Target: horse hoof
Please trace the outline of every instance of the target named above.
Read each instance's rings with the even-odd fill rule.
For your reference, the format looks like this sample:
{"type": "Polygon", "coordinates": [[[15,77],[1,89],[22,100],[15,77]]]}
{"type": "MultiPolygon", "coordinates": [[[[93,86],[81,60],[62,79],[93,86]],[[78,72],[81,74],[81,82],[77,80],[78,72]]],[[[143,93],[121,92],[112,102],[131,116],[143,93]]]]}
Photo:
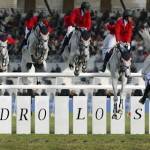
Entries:
{"type": "Polygon", "coordinates": [[[112,117],[112,119],[117,119],[117,114],[113,114],[112,117]]]}
{"type": "Polygon", "coordinates": [[[123,114],[123,110],[121,109],[119,109],[118,112],[121,116],[123,114]]]}
{"type": "Polygon", "coordinates": [[[73,70],[74,66],[71,64],[69,64],[70,71],[71,70],[73,70]]]}
{"type": "Polygon", "coordinates": [[[79,72],[75,71],[74,74],[75,76],[79,76],[79,72]]]}
{"type": "Polygon", "coordinates": [[[82,71],[83,73],[87,72],[85,68],[84,70],[82,67],[82,71]]]}
{"type": "Polygon", "coordinates": [[[118,114],[113,114],[112,117],[112,119],[118,120],[121,119],[122,114],[116,113],[118,114]]]}

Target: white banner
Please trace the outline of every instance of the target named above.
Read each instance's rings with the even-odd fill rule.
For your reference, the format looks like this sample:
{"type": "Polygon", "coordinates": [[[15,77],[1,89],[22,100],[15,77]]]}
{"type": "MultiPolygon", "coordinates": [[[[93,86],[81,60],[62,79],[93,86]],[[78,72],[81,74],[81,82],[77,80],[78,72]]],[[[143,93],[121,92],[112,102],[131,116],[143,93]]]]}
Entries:
{"type": "MultiPolygon", "coordinates": [[[[112,117],[114,113],[113,112],[114,104],[114,100],[113,99],[115,98],[111,97],[111,134],[125,134],[125,97],[123,101],[123,106],[122,115],[119,115],[119,113],[117,119],[112,118],[112,117]]],[[[120,97],[118,95],[118,107],[120,102],[120,97]]]]}
{"type": "Polygon", "coordinates": [[[16,119],[17,125],[17,134],[30,134],[31,132],[31,97],[29,96],[17,96],[17,121],[16,119]]]}
{"type": "Polygon", "coordinates": [[[87,134],[87,96],[74,96],[73,99],[73,134],[87,134]]]}
{"type": "Polygon", "coordinates": [[[131,99],[131,134],[145,134],[145,109],[144,104],[143,106],[140,102],[139,104],[139,101],[141,97],[132,96],[131,99]]]}
{"type": "Polygon", "coordinates": [[[49,110],[49,96],[36,96],[35,99],[35,133],[38,134],[49,134],[50,130],[49,125],[49,117],[50,119],[49,110]]]}
{"type": "Polygon", "coordinates": [[[105,130],[107,129],[106,126],[106,116],[107,112],[106,107],[106,97],[95,96],[93,97],[92,106],[92,133],[95,134],[106,134],[107,131],[105,130]]]}
{"type": "Polygon", "coordinates": [[[0,134],[11,134],[12,132],[12,97],[10,96],[0,96],[0,134]]]}
{"type": "Polygon", "coordinates": [[[69,97],[67,96],[56,96],[55,99],[55,134],[69,134],[69,97]]]}

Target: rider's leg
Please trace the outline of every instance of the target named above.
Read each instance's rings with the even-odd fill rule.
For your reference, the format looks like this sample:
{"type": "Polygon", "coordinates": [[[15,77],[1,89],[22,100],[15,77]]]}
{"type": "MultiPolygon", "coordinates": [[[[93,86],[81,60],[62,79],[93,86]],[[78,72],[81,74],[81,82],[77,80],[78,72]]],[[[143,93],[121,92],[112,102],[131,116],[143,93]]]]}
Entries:
{"type": "Polygon", "coordinates": [[[143,104],[144,104],[146,100],[147,96],[148,98],[148,94],[150,91],[150,84],[148,83],[144,92],[144,93],[143,97],[138,101],[143,104]]]}
{"type": "Polygon", "coordinates": [[[22,49],[26,44],[27,46],[27,41],[31,32],[31,30],[28,30],[28,33],[27,31],[24,39],[22,43],[21,44],[20,49],[22,49]]]}
{"type": "Polygon", "coordinates": [[[108,52],[107,52],[105,56],[103,66],[101,70],[103,72],[105,72],[107,64],[112,54],[112,51],[108,52]]]}
{"type": "Polygon", "coordinates": [[[75,29],[75,28],[71,26],[69,27],[68,28],[67,33],[64,39],[59,52],[60,54],[63,53],[64,50],[67,45],[68,45],[71,38],[72,34],[75,29]]]}

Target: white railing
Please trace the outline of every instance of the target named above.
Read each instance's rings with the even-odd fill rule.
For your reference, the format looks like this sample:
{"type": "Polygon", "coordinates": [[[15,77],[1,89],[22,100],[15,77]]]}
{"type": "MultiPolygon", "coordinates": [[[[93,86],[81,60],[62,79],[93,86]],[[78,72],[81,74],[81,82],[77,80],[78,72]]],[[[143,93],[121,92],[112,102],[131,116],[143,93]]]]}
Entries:
{"type": "MultiPolygon", "coordinates": [[[[18,73],[14,72],[16,73],[0,73],[0,77],[75,77],[73,73],[26,73],[20,72],[22,73],[18,73]]],[[[79,77],[110,77],[110,73],[80,73],[79,77]]],[[[142,77],[142,74],[140,73],[131,73],[131,77],[142,77]]]]}
{"type": "MultiPolygon", "coordinates": [[[[0,89],[112,89],[112,85],[111,84],[107,85],[97,85],[93,84],[87,85],[88,84],[80,85],[72,85],[74,84],[68,85],[56,85],[58,84],[52,85],[24,85],[16,84],[14,85],[0,85],[0,89]]],[[[54,78],[63,77],[69,77],[67,78],[75,77],[73,73],[0,73],[0,77],[10,77],[14,78],[27,77],[50,77],[54,78]]],[[[78,76],[81,77],[92,77],[90,78],[99,77],[110,77],[110,73],[82,73],[78,76]]],[[[145,89],[145,86],[143,85],[129,85],[131,84],[127,85],[126,86],[125,88],[130,90],[133,89],[145,89]]],[[[142,77],[142,74],[138,73],[131,73],[131,77],[142,77]]],[[[118,85],[117,89],[121,89],[121,85],[118,85]]]]}

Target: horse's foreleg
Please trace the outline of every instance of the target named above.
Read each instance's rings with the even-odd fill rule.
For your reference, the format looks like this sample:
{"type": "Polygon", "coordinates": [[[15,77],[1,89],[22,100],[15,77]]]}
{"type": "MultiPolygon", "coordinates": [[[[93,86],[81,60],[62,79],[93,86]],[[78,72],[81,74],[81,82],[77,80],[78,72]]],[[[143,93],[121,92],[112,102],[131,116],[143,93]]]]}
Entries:
{"type": "Polygon", "coordinates": [[[123,109],[123,98],[125,95],[125,86],[127,82],[127,78],[125,77],[125,73],[123,73],[122,77],[121,88],[120,95],[120,99],[119,108],[123,109]]]}
{"type": "Polygon", "coordinates": [[[117,94],[117,85],[118,81],[117,77],[112,77],[112,84],[114,97],[114,104],[113,113],[116,114],[117,112],[117,103],[118,99],[117,94]]]}

